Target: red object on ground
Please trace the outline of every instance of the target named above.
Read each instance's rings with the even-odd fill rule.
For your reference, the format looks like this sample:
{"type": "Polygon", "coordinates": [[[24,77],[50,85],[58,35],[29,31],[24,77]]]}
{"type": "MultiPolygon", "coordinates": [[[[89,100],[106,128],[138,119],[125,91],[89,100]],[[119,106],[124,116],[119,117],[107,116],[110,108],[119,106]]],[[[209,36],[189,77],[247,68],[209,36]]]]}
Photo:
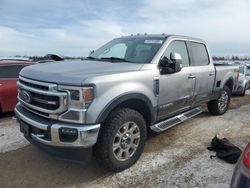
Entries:
{"type": "Polygon", "coordinates": [[[23,67],[27,66],[35,63],[29,61],[9,60],[0,60],[0,112],[8,112],[13,111],[17,102],[17,93],[18,95],[17,86],[17,82],[19,74],[19,73],[23,67]]]}

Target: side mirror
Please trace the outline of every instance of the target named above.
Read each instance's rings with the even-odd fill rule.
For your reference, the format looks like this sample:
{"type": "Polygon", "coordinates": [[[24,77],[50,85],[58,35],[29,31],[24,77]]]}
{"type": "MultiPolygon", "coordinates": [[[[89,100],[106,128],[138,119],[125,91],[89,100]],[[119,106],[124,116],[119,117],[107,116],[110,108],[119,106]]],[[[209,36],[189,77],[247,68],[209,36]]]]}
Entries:
{"type": "Polygon", "coordinates": [[[173,61],[174,65],[175,63],[175,67],[173,68],[175,68],[175,72],[177,72],[181,71],[182,67],[182,58],[180,54],[178,53],[171,53],[170,56],[170,60],[173,61]]]}
{"type": "Polygon", "coordinates": [[[171,51],[170,58],[169,60],[168,58],[164,56],[160,61],[160,70],[161,74],[168,74],[178,72],[182,69],[182,60],[181,55],[177,53],[172,53],[171,51]]]}

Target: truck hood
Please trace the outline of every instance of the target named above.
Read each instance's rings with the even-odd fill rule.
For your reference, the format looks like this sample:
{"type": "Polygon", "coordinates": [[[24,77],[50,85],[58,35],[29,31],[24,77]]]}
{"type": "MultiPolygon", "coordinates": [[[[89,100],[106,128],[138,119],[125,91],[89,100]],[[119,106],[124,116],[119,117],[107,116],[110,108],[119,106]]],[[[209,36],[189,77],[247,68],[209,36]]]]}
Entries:
{"type": "Polygon", "coordinates": [[[38,64],[26,67],[20,72],[20,75],[26,78],[29,78],[34,80],[53,83],[69,85],[82,85],[85,79],[92,77],[126,72],[137,71],[144,65],[142,64],[137,64],[122,62],[110,62],[102,61],[80,60],[73,60],[71,61],[62,61],[38,64]]]}

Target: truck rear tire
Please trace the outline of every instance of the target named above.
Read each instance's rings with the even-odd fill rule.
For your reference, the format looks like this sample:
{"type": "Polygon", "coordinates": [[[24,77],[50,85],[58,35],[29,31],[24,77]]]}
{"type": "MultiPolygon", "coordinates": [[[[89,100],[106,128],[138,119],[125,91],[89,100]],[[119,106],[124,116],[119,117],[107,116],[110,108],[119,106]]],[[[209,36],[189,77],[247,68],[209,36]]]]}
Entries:
{"type": "Polygon", "coordinates": [[[124,170],[128,168],[134,164],[140,157],[143,151],[147,135],[147,130],[145,121],[142,115],[138,112],[134,110],[127,108],[122,108],[114,111],[110,114],[106,121],[102,124],[96,145],[94,147],[94,154],[98,161],[105,166],[117,172],[124,170]]]}
{"type": "Polygon", "coordinates": [[[212,115],[220,115],[224,114],[227,110],[229,106],[230,101],[231,93],[230,89],[226,86],[224,86],[223,90],[221,92],[220,96],[217,100],[213,100],[211,101],[207,104],[208,110],[212,115]]]}

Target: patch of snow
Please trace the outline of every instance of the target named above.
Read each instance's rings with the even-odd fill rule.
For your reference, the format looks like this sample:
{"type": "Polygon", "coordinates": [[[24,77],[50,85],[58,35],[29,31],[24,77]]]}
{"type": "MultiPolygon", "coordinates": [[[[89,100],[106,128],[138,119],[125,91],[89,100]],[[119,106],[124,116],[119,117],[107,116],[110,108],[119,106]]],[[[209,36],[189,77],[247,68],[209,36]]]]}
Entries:
{"type": "Polygon", "coordinates": [[[20,131],[20,130],[19,126],[15,125],[11,125],[7,126],[1,126],[0,129],[0,153],[4,153],[9,151],[18,149],[23,147],[29,144],[29,142],[25,139],[23,135],[20,131]]]}

